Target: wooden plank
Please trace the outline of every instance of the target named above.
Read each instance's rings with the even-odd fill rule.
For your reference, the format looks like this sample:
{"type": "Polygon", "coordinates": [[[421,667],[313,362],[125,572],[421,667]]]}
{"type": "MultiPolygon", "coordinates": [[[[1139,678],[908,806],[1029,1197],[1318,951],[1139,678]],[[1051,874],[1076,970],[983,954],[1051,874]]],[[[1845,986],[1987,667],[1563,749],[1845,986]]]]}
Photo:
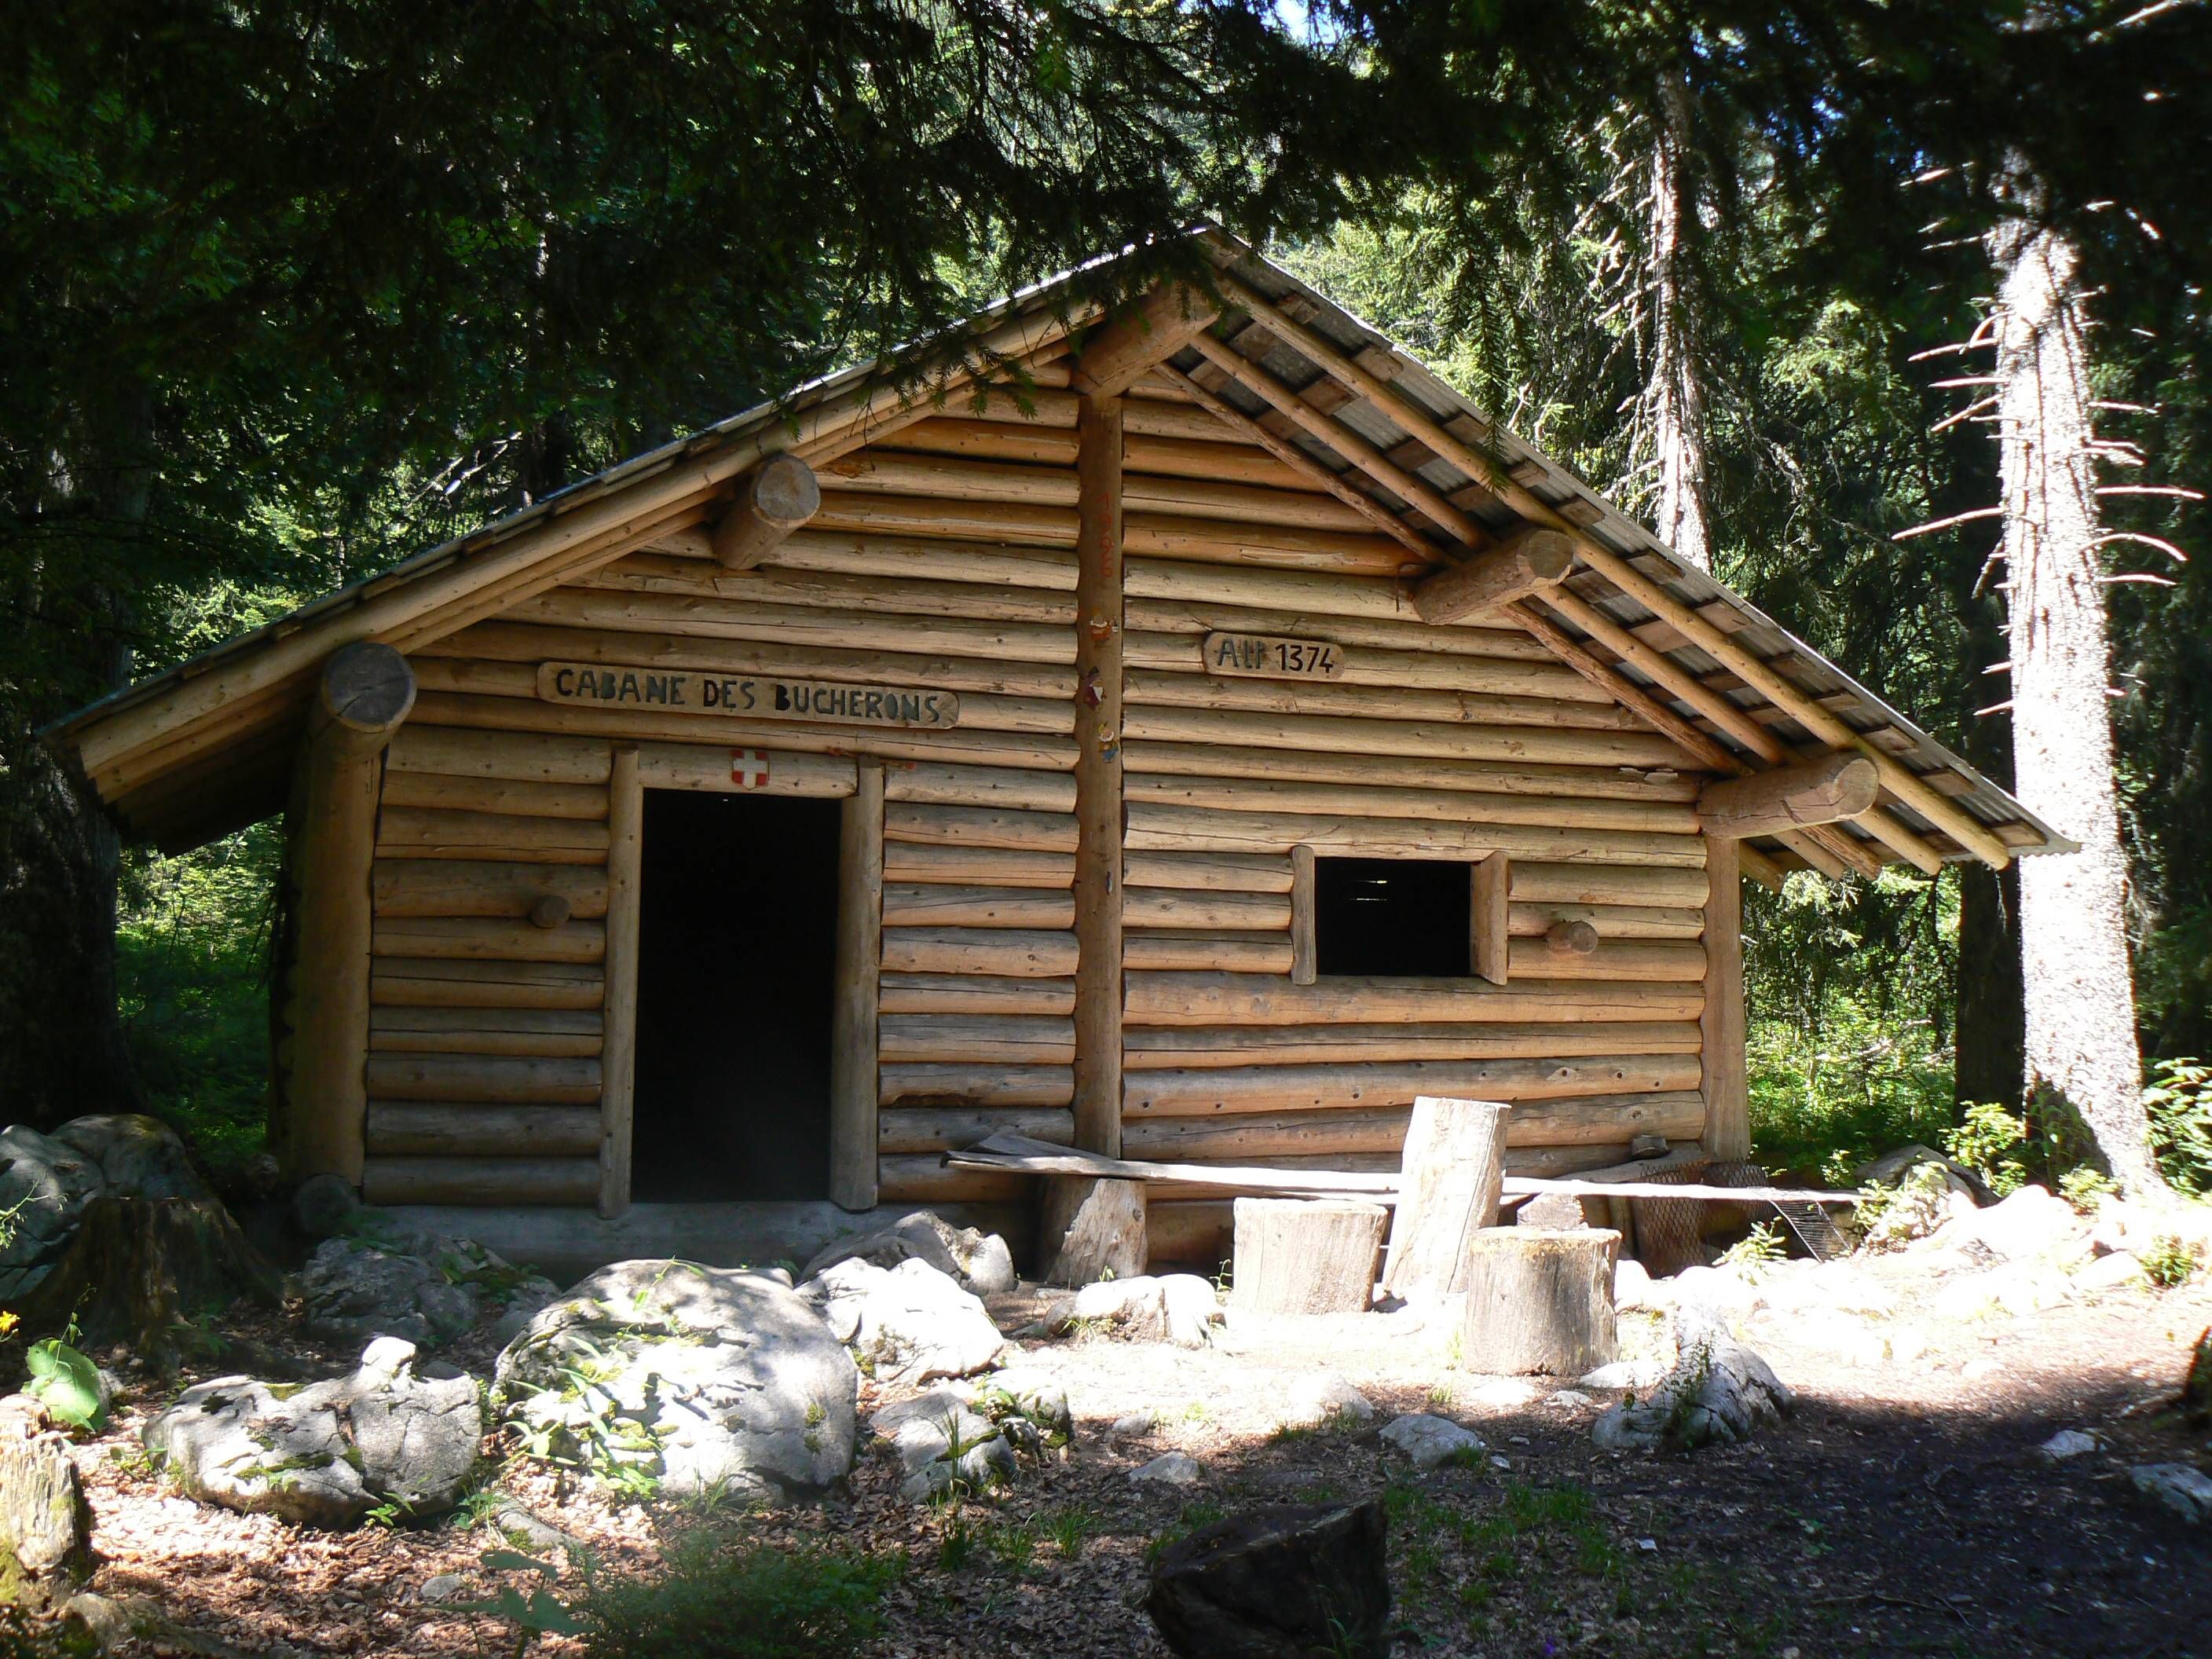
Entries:
{"type": "Polygon", "coordinates": [[[1133,971],[1169,971],[1184,969],[1214,969],[1257,974],[1289,974],[1292,964],[1292,946],[1287,933],[1203,933],[1173,930],[1157,933],[1126,932],[1123,943],[1125,969],[1133,971]]]}
{"type": "Polygon", "coordinates": [[[368,1056],[366,1069],[368,1094],[380,1099],[507,1104],[599,1104],[602,1093],[602,1063],[599,1060],[522,1058],[438,1054],[379,1054],[368,1056]]]}
{"type": "Polygon", "coordinates": [[[611,753],[606,971],[603,1009],[605,1040],[599,1184],[593,1198],[601,1216],[619,1217],[630,1203],[641,883],[643,798],[641,754],[635,745],[619,744],[611,753]]]}
{"type": "MultiPolygon", "coordinates": [[[[1640,939],[1600,940],[1588,954],[1556,950],[1545,939],[1513,939],[1509,941],[1508,955],[1512,977],[1570,980],[1694,983],[1705,981],[1708,966],[1706,948],[1698,942],[1640,939]]],[[[1565,928],[1584,927],[1583,923],[1567,922],[1565,928]]]]}
{"type": "Polygon", "coordinates": [[[1129,927],[1242,932],[1288,930],[1292,921],[1292,898],[1286,894],[1214,891],[1139,887],[1130,883],[1125,899],[1125,921],[1129,927]]]}
{"type": "Polygon", "coordinates": [[[483,778],[559,783],[605,785],[610,774],[607,746],[587,738],[554,735],[502,735],[428,725],[411,720],[396,734],[386,760],[389,773],[422,772],[483,778]]]}
{"type": "Polygon", "coordinates": [[[1078,841],[1077,823],[1072,815],[944,805],[893,805],[886,810],[885,835],[889,841],[1073,854],[1078,841]]]}
{"type": "Polygon", "coordinates": [[[643,787],[717,793],[750,793],[780,797],[830,799],[849,797],[855,788],[855,763],[850,757],[814,754],[746,745],[647,742],[640,744],[640,775],[643,787]]]}
{"type": "Polygon", "coordinates": [[[995,1105],[985,1107],[884,1109],[879,1116],[878,1152],[889,1155],[942,1152],[971,1146],[996,1133],[1012,1133],[1043,1142],[1064,1146],[1073,1140],[1073,1116],[1071,1109],[1044,1107],[1019,1108],[995,1105]]]}
{"type": "Polygon", "coordinates": [[[1547,981],[1497,988],[1480,980],[1334,977],[1304,988],[1270,975],[1208,972],[1135,973],[1128,976],[1127,1016],[1132,1025],[1176,1027],[1351,1024],[1526,1022],[1596,1023],[1696,1020],[1703,1011],[1703,988],[1667,984],[1608,985],[1547,981]]]}
{"type": "Polygon", "coordinates": [[[481,812],[561,817],[603,823],[608,808],[605,787],[579,783],[477,778],[425,772],[393,772],[387,777],[381,798],[384,807],[422,807],[481,812]]]}
{"type": "Polygon", "coordinates": [[[1502,1186],[1509,1106],[1500,1103],[1423,1096],[1416,1099],[1401,1151],[1401,1189],[1391,1218],[1383,1284],[1392,1296],[1442,1296],[1465,1291],[1468,1255],[1474,1231],[1495,1225],[1502,1186]]]}
{"type": "Polygon", "coordinates": [[[508,1106],[372,1101],[368,1110],[368,1145],[371,1157],[480,1157],[597,1158],[601,1137],[600,1115],[595,1107],[508,1106]]]}
{"type": "Polygon", "coordinates": [[[563,901],[574,918],[603,918],[608,901],[605,870],[589,866],[520,863],[485,860],[385,860],[373,866],[372,886],[375,914],[380,921],[390,919],[439,916],[526,917],[540,901],[551,896],[563,901]]]}
{"type": "Polygon", "coordinates": [[[885,847],[885,878],[889,882],[1066,890],[1072,885],[1073,865],[1072,854],[1028,848],[979,848],[963,844],[937,844],[891,841],[885,847]]]}
{"type": "Polygon", "coordinates": [[[520,1206],[591,1206],[599,1188],[599,1161],[586,1158],[471,1158],[378,1157],[367,1161],[362,1181],[363,1199],[372,1205],[428,1204],[506,1207],[520,1206]]]}
{"type": "Polygon", "coordinates": [[[1064,890],[1009,889],[922,884],[886,885],[883,894],[882,924],[888,927],[1021,927],[1065,930],[1074,925],[1073,895],[1064,890]]]}
{"type": "Polygon", "coordinates": [[[603,1049],[603,1017],[599,1012],[491,1009],[457,1007],[398,1008],[380,1006],[371,1009],[370,1052],[449,1053],[555,1058],[599,1056],[603,1049]]]}
{"type": "Polygon", "coordinates": [[[885,973],[924,974],[973,974],[1025,978],[1073,976],[1077,971],[1079,946],[1073,933],[1012,929],[939,927],[935,928],[886,928],[882,934],[881,969],[885,973]]]}
{"type": "Polygon", "coordinates": [[[1696,763],[1671,740],[1654,732],[1474,724],[1178,707],[1156,703],[1129,708],[1124,731],[1133,740],[1359,755],[1367,754],[1450,760],[1697,770],[1696,763]]]}
{"type": "Polygon", "coordinates": [[[1697,1056],[1613,1054],[1561,1058],[1519,1058],[1356,1065],[1310,1065],[1146,1070],[1129,1073],[1125,1093],[1128,1117],[1209,1117],[1260,1112],[1324,1111],[1360,1105],[1409,1105],[1420,1094],[1527,1102],[1559,1098],[1682,1093],[1699,1087],[1701,1065],[1697,1056]]]}
{"type": "Polygon", "coordinates": [[[1073,1064],[1074,1039],[1073,1020],[1064,1017],[931,1013],[884,1016],[879,1024],[880,1055],[885,1062],[983,1062],[1073,1064]]]}
{"type": "Polygon", "coordinates": [[[884,876],[884,772],[880,763],[862,763],[858,769],[855,792],[841,807],[830,1104],[830,1197],[844,1209],[860,1211],[874,1208],[877,1194],[880,937],[886,910],[884,876]]]}
{"type": "Polygon", "coordinates": [[[1291,883],[1290,928],[1291,951],[1291,977],[1293,983],[1303,986],[1313,985],[1317,976],[1316,855],[1313,847],[1302,842],[1291,849],[1291,883]]]}
{"type": "Polygon", "coordinates": [[[1127,808],[1128,844],[1140,849],[1274,852],[1286,856],[1290,848],[1305,841],[1317,848],[1363,856],[1475,860],[1502,853],[1552,861],[1696,867],[1704,862],[1703,843],[1694,836],[1525,823],[1492,823],[1262,811],[1215,811],[1201,807],[1133,800],[1127,808]]]}
{"type": "Polygon", "coordinates": [[[884,1108],[942,1103],[978,1106],[1068,1107],[1073,1099],[1073,1078],[1070,1066],[1038,1065],[907,1064],[881,1066],[879,1103],[884,1108]]]}
{"type": "MultiPolygon", "coordinates": [[[[1111,1155],[1120,1151],[1123,939],[1122,825],[1124,795],[1120,750],[1123,712],[1123,405],[1118,396],[1085,395],[1078,414],[1078,540],[1075,730],[1076,847],[1073,891],[1076,947],[1073,1082],[1075,1140],[1087,1150],[1111,1155]]],[[[1094,379],[1094,386],[1113,387],[1114,376],[1094,379]]]]}
{"type": "MultiPolygon", "coordinates": [[[[1412,1112],[1410,1098],[1396,1103],[1321,1111],[1287,1110],[1212,1116],[1131,1119],[1124,1127],[1127,1156],[1222,1159],[1243,1163],[1288,1157],[1398,1152],[1412,1112]]],[[[1508,1121],[1507,1145],[1513,1147],[1606,1146],[1618,1152],[1638,1134],[1696,1135],[1704,1121],[1703,1101],[1692,1091],[1661,1094],[1516,1103],[1508,1121]]]]}
{"type": "Polygon", "coordinates": [[[1708,1111],[1702,1144],[1717,1162],[1742,1162],[1750,1157],[1741,933],[1741,886],[1737,873],[1738,842],[1716,838],[1708,842],[1707,868],[1711,890],[1705,907],[1704,1007],[1701,1016],[1704,1072],[1708,1111]]]}
{"type": "Polygon", "coordinates": [[[1699,1054],[1702,1044],[1700,1027],[1692,1020],[1617,1024],[1415,1024],[1157,1027],[1133,1027],[1126,1036],[1125,1064],[1131,1072],[1186,1067],[1377,1063],[1385,1065],[1412,1060],[1463,1060],[1509,1058],[1558,1058],[1615,1054],[1699,1054]]]}
{"type": "Polygon", "coordinates": [[[605,1001],[605,979],[599,966],[560,963],[482,962],[431,958],[385,958],[374,961],[371,975],[371,1000],[375,1006],[439,1006],[564,1010],[601,1009],[605,1001]]]}
{"type": "Polygon", "coordinates": [[[1511,897],[1514,902],[1562,903],[1574,905],[1639,904],[1704,907],[1710,891],[1707,872],[1702,869],[1632,867],[1516,860],[1512,865],[1511,897]]]}
{"type": "Polygon", "coordinates": [[[1131,801],[1195,807],[1218,812],[1254,811],[1428,820],[1454,824],[1474,823],[1683,836],[1696,834],[1699,818],[1688,805],[1625,799],[1465,793],[1459,790],[1290,781],[1276,778],[1232,779],[1212,775],[1163,777],[1140,775],[1131,777],[1127,792],[1131,801]]]}
{"type": "Polygon", "coordinates": [[[1285,860],[1273,856],[1170,852],[1126,853],[1123,866],[1127,884],[1133,890],[1145,888],[1286,894],[1291,889],[1291,872],[1285,860]]]}
{"type": "Polygon", "coordinates": [[[511,861],[597,864],[605,861],[608,845],[608,826],[596,822],[522,815],[397,807],[381,812],[377,827],[376,854],[380,858],[414,857],[473,860],[493,858],[511,861]]]}
{"type": "Polygon", "coordinates": [[[1006,1014],[1071,1016],[1075,1004],[1073,976],[1030,978],[963,974],[885,972],[880,975],[879,1006],[883,1014],[1006,1014]]]}
{"type": "Polygon", "coordinates": [[[1511,883],[1511,861],[1502,851],[1480,861],[1472,867],[1472,961],[1478,975],[1493,984],[1505,986],[1510,978],[1509,898],[1511,883]]]}
{"type": "Polygon", "coordinates": [[[376,957],[453,957],[477,960],[599,963],[605,952],[605,927],[601,921],[574,920],[550,927],[538,927],[528,921],[492,916],[379,918],[372,936],[372,951],[376,957]]]}

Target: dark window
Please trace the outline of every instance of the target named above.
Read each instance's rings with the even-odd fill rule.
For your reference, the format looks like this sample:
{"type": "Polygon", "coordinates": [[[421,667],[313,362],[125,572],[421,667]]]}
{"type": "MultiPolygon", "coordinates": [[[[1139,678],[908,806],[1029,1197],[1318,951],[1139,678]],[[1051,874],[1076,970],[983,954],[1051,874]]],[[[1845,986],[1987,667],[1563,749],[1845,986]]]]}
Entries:
{"type": "Polygon", "coordinates": [[[828,1104],[840,802],[832,800],[650,789],[645,792],[635,1092],[633,1195],[641,1201],[823,1199],[827,1194],[830,1148],[828,1104]]]}
{"type": "Polygon", "coordinates": [[[1320,975],[1463,976],[1472,975],[1472,866],[1463,862],[1322,857],[1315,861],[1316,967],[1320,975]]]}

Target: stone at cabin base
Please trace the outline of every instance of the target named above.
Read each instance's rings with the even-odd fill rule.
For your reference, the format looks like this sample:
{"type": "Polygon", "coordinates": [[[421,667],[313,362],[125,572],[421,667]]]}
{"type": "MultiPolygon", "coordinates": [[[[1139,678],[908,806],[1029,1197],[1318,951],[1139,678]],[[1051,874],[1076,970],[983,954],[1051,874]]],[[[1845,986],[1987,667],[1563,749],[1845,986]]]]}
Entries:
{"type": "Polygon", "coordinates": [[[1319,1654],[1344,1659],[1384,1659],[1389,1650],[1390,1594],[1386,1560],[1387,1521],[1379,1498],[1352,1505],[1286,1505],[1260,1508],[1204,1528],[1166,1550],[1153,1568],[1146,1606],[1167,1646],[1187,1659],[1310,1659],[1319,1654]]]}

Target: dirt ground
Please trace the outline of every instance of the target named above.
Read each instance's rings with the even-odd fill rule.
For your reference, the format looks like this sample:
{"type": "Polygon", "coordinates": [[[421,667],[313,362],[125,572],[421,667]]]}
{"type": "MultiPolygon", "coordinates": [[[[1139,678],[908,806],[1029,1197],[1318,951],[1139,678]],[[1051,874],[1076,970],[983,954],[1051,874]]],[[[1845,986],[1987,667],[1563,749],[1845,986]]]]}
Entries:
{"type": "MultiPolygon", "coordinates": [[[[2126,1291],[2018,1317],[1929,1322],[1927,1351],[1911,1359],[1838,1359],[1820,1318],[1752,1316],[1741,1328],[1800,1396],[1796,1414],[1747,1445],[1687,1455],[1604,1454],[1590,1445],[1588,1425],[1611,1398],[1553,1403],[1556,1382],[1504,1386],[1459,1370],[1446,1322],[1413,1311],[1299,1321],[1230,1320],[1200,1352],[1090,1336],[1024,1342],[1023,1360],[1064,1380],[1079,1420],[1073,1446],[1011,1495],[942,1510],[903,1503],[895,1461],[866,1457],[846,1491],[807,1508],[736,1516],[672,1501],[614,1505],[531,1467],[510,1466],[502,1483],[617,1572],[649,1570],[672,1534],[709,1525],[744,1540],[817,1542],[904,1560],[873,1655],[1164,1655],[1137,1601],[1155,1545],[1245,1503],[1386,1495],[1403,1651],[1441,1655],[1954,1655],[2212,1656],[2212,1528],[2187,1526],[2136,1493],[2126,1470],[2139,1462],[2207,1461],[2212,1448],[2162,1412],[2212,1311],[2212,1285],[2126,1291]],[[1475,1428],[1490,1449],[1479,1464],[1416,1475],[1378,1441],[1378,1428],[1402,1412],[1432,1412],[1475,1428]],[[1286,1386],[1318,1368],[1342,1372],[1377,1408],[1371,1423],[1290,1433],[1275,1427],[1286,1386]],[[1198,1458],[1205,1480],[1180,1492],[1131,1484],[1127,1472],[1168,1449],[1198,1458]],[[2061,1427],[2090,1428],[2106,1440],[2098,1452],[2054,1466],[2034,1449],[2061,1427]],[[1114,1420],[1147,1409],[1160,1420],[1141,1437],[1112,1439],[1114,1420]]],[[[137,1431],[170,1391],[142,1387],[81,1456],[95,1516],[96,1591],[157,1601],[173,1630],[136,1652],[451,1655],[514,1650],[515,1632],[495,1615],[457,1613],[420,1599],[434,1575],[463,1574],[473,1597],[498,1582],[479,1558],[499,1541],[462,1523],[326,1534],[201,1506],[177,1494],[137,1452],[137,1431]]],[[[1902,1259],[1874,1267],[1905,1308],[1925,1305],[1927,1276],[1902,1259]]],[[[1656,1316],[1623,1316],[1625,1352],[1657,1352],[1664,1339],[1656,1316]]],[[[302,1346],[280,1327],[258,1329],[335,1373],[351,1355],[302,1346]]],[[[1022,1292],[994,1304],[1003,1328],[1019,1329],[1040,1303],[1022,1292]]],[[[482,1372],[491,1358],[483,1342],[452,1356],[482,1372]]],[[[532,1653],[574,1651],[562,1638],[538,1638],[532,1653]]]]}

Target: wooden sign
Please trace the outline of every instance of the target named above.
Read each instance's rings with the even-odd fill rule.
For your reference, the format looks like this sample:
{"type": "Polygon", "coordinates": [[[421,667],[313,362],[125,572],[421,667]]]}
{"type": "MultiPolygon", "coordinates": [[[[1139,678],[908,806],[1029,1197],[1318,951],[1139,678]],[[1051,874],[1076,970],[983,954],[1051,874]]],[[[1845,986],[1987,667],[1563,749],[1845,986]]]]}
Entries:
{"type": "Polygon", "coordinates": [[[957,695],[943,690],[739,675],[728,676],[624,665],[548,662],[538,668],[537,691],[541,700],[561,704],[639,708],[725,715],[741,720],[799,720],[847,725],[901,727],[951,727],[957,723],[959,705],[957,695]]]}
{"type": "Polygon", "coordinates": [[[1218,632],[1206,635],[1203,645],[1205,665],[1209,673],[1220,676],[1333,680],[1340,678],[1344,671],[1343,648],[1332,642],[1255,635],[1218,632]]]}

